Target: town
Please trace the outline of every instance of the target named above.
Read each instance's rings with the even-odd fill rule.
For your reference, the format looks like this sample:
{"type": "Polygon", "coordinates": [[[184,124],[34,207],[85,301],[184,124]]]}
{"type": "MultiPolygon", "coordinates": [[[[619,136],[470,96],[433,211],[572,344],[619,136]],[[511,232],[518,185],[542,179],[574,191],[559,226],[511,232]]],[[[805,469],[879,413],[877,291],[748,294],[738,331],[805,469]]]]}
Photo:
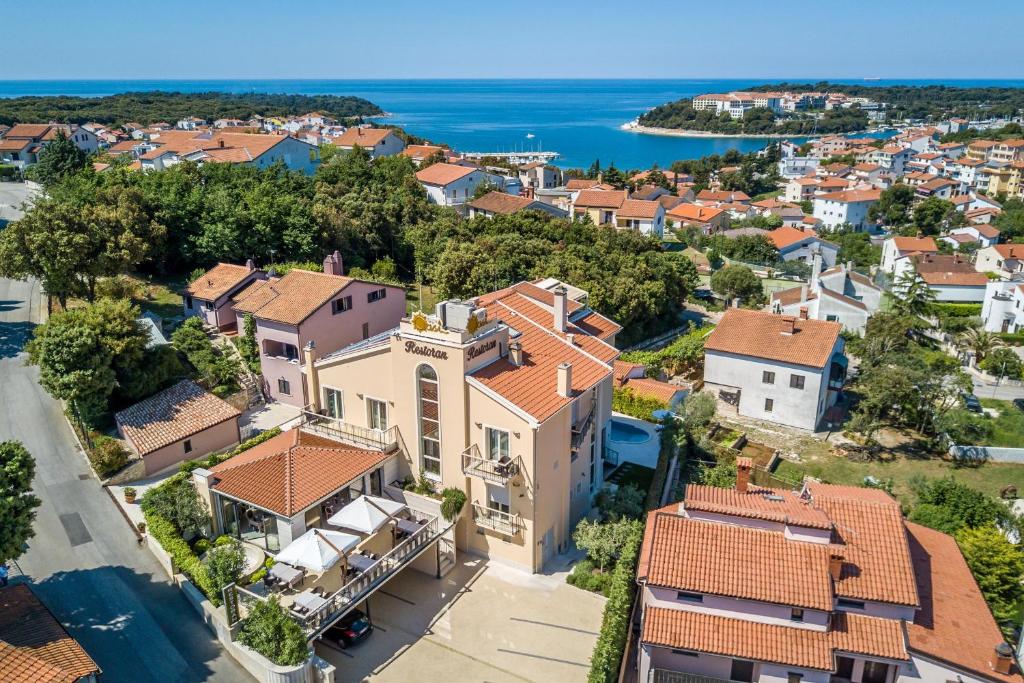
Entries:
{"type": "Polygon", "coordinates": [[[22,681],[189,680],[329,681],[494,680],[690,683],[761,681],[860,683],[1022,681],[1024,469],[1024,114],[892,119],[884,97],[765,88],[694,96],[687,108],[738,121],[773,114],[852,111],[880,128],[763,140],[763,147],[642,168],[558,166],[557,152],[464,152],[401,127],[320,113],[140,122],[13,121],[0,130],[0,375],[6,392],[0,457],[5,538],[0,539],[0,679],[22,681]],[[123,614],[150,611],[119,643],[103,635],[123,614]],[[190,647],[184,662],[164,653],[165,629],[190,647]]]}

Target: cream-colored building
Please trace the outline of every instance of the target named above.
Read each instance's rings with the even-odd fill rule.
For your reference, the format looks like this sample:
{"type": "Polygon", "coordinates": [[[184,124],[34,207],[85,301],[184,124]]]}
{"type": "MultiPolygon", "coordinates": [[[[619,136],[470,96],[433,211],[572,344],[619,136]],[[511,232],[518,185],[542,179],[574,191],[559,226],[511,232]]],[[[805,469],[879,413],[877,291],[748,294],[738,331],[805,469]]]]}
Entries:
{"type": "Polygon", "coordinates": [[[451,486],[464,490],[469,498],[456,529],[457,547],[531,571],[539,571],[547,560],[565,548],[577,521],[591,510],[593,497],[601,489],[603,447],[611,412],[615,334],[622,328],[587,307],[586,293],[551,279],[515,286],[466,301],[442,301],[433,315],[417,313],[402,320],[399,327],[321,358],[310,347],[306,349],[305,370],[314,410],[334,420],[370,430],[398,430],[400,478],[412,476],[430,480],[438,491],[451,486]]]}

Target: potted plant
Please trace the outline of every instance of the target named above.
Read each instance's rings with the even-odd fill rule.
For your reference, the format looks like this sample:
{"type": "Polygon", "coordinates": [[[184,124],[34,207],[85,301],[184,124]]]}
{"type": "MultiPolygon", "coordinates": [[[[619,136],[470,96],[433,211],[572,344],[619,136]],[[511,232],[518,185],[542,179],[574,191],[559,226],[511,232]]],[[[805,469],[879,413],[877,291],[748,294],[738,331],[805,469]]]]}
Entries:
{"type": "Polygon", "coordinates": [[[442,501],[440,507],[442,515],[447,522],[451,523],[457,518],[466,502],[467,498],[465,493],[462,490],[455,487],[448,487],[442,493],[442,501]]]}
{"type": "Polygon", "coordinates": [[[146,530],[146,521],[142,521],[137,523],[137,528],[140,533],[144,534],[146,530]]]}
{"type": "Polygon", "coordinates": [[[134,487],[125,487],[123,491],[124,497],[125,502],[130,504],[134,503],[136,498],[137,492],[134,487]]]}

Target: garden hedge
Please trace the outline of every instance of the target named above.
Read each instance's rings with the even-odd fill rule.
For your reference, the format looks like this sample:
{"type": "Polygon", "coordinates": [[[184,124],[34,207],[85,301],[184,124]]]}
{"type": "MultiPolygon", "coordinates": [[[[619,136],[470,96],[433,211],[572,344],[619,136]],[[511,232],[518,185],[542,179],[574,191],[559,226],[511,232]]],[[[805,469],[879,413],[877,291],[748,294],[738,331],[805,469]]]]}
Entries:
{"type": "Polygon", "coordinates": [[[206,597],[215,605],[221,605],[221,597],[217,592],[205,565],[201,562],[185,540],[179,535],[173,523],[157,513],[143,511],[147,526],[147,530],[151,536],[157,540],[163,548],[171,557],[176,568],[187,576],[206,597]]]}
{"type": "Polygon", "coordinates": [[[656,399],[639,396],[627,388],[613,388],[612,410],[624,414],[649,422],[653,420],[652,412],[656,410],[668,410],[668,404],[656,399]]]}
{"type": "Polygon", "coordinates": [[[619,670],[630,632],[630,618],[637,585],[635,579],[637,563],[642,541],[643,532],[641,528],[627,539],[613,573],[607,589],[608,600],[605,608],[601,627],[591,659],[591,667],[588,677],[588,683],[613,683],[618,680],[619,670]]]}
{"type": "Polygon", "coordinates": [[[978,303],[934,303],[930,305],[934,314],[939,317],[979,317],[982,312],[982,304],[978,303]]]}

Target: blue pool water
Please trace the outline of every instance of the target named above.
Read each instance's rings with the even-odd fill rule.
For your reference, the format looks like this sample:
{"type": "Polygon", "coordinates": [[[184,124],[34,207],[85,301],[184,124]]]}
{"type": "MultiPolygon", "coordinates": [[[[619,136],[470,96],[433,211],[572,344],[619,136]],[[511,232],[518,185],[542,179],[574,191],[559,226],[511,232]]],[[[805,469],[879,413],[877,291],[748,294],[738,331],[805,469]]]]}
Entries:
{"type": "Polygon", "coordinates": [[[610,440],[622,443],[644,443],[650,439],[649,434],[644,430],[627,423],[612,419],[610,422],[610,440]]]}

